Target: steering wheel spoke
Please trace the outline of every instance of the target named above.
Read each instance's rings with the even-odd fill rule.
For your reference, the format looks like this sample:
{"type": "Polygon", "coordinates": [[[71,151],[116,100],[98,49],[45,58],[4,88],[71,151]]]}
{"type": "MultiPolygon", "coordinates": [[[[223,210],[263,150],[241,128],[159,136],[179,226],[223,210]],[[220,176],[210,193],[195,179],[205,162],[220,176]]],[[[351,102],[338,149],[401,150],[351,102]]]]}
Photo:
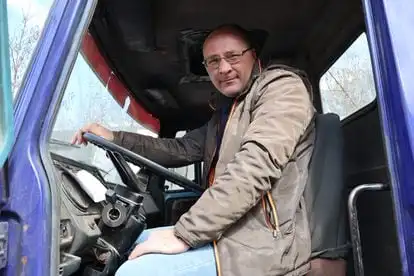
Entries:
{"type": "Polygon", "coordinates": [[[146,192],[146,188],[145,185],[141,185],[140,181],[130,167],[121,154],[117,153],[118,152],[107,151],[107,154],[113,163],[115,167],[119,173],[124,184],[126,185],[135,191],[135,192],[142,193],[146,192]]]}
{"type": "Polygon", "coordinates": [[[192,181],[144,157],[111,142],[99,136],[89,133],[84,133],[83,136],[87,141],[107,151],[108,155],[111,159],[114,165],[121,176],[123,182],[131,189],[138,192],[144,192],[140,186],[140,182],[137,177],[132,171],[126,160],[138,166],[146,168],[146,170],[150,171],[166,179],[179,186],[199,194],[203,193],[203,189],[198,185],[192,181]]]}

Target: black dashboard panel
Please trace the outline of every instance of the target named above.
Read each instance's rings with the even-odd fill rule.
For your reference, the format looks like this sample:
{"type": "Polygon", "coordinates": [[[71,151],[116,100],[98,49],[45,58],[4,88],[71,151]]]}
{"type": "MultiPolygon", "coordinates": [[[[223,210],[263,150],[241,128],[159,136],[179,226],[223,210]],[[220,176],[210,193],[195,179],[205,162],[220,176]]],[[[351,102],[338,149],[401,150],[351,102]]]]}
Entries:
{"type": "Polygon", "coordinates": [[[79,254],[89,246],[95,243],[101,234],[101,232],[96,222],[101,218],[101,213],[102,205],[93,202],[88,196],[80,187],[74,175],[68,170],[62,168],[59,172],[61,183],[61,223],[60,221],[61,239],[66,242],[60,245],[64,248],[67,246],[65,251],[70,254],[79,254]]]}
{"type": "MultiPolygon", "coordinates": [[[[57,154],[51,153],[56,171],[56,177],[61,193],[60,240],[61,262],[60,267],[61,275],[96,275],[102,276],[111,275],[125,258],[127,252],[146,226],[146,217],[154,218],[159,216],[160,212],[149,193],[138,194],[130,191],[129,187],[106,182],[97,168],[68,158],[57,154]],[[80,180],[76,174],[81,170],[86,170],[97,178],[108,190],[106,200],[98,203],[94,202],[82,188],[80,180]],[[121,210],[123,220],[114,226],[115,220],[111,221],[110,214],[113,209],[121,210]]],[[[140,181],[148,180],[148,178],[140,177],[140,181]]],[[[145,186],[149,183],[141,183],[145,186]]]]}

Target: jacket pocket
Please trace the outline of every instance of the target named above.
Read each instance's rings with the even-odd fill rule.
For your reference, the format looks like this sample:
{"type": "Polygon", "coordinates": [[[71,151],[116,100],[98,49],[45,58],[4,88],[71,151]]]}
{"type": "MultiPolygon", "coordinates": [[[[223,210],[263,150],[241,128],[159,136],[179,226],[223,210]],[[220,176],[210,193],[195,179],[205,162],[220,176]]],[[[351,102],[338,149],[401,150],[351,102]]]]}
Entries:
{"type": "Polygon", "coordinates": [[[264,218],[267,226],[269,229],[273,234],[274,238],[278,239],[283,237],[281,236],[283,236],[280,229],[279,219],[277,211],[277,205],[276,203],[273,199],[271,194],[268,190],[262,197],[262,209],[264,214],[264,218]]]}

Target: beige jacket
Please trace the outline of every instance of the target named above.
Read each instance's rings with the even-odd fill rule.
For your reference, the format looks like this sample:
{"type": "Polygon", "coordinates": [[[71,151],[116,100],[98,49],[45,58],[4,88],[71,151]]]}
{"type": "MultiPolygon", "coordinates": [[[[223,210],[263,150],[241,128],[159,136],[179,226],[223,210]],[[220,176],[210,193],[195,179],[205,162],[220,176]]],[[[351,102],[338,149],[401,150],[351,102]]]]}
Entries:
{"type": "Polygon", "coordinates": [[[314,112],[310,86],[305,76],[295,69],[273,64],[260,73],[254,74],[247,89],[238,97],[233,105],[224,132],[218,160],[215,169],[213,185],[207,188],[207,178],[215,151],[218,112],[214,114],[207,125],[191,132],[179,139],[157,139],[120,132],[115,134],[115,142],[168,167],[184,165],[199,161],[205,161],[203,186],[207,189],[200,198],[179,220],[175,226],[175,234],[194,248],[214,241],[218,275],[228,276],[303,275],[309,270],[309,260],[311,252],[311,241],[303,194],[308,174],[308,165],[312,154],[314,139],[314,112]]]}

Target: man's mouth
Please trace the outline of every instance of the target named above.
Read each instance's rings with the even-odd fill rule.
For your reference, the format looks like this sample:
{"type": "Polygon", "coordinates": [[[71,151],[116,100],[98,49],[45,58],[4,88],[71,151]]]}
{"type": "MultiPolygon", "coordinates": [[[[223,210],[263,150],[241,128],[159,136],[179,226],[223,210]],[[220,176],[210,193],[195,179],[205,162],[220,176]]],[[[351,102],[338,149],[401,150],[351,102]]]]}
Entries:
{"type": "Polygon", "coordinates": [[[221,83],[226,84],[228,84],[232,82],[238,78],[236,77],[232,78],[231,78],[221,81],[221,83]]]}

